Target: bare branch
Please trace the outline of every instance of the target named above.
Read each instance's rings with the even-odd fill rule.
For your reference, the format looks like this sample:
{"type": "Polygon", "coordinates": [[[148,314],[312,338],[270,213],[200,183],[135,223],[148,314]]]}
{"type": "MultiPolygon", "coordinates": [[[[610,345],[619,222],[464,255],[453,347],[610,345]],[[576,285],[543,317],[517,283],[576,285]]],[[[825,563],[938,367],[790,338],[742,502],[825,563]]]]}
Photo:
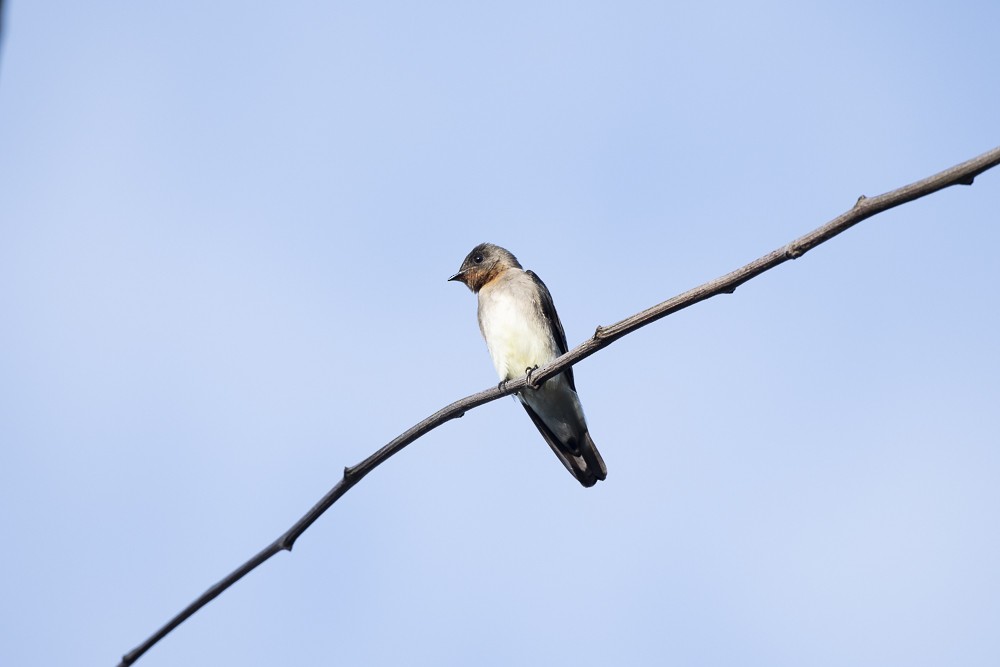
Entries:
{"type": "MultiPolygon", "coordinates": [[[[719,294],[731,294],[742,284],[786,261],[796,258],[871,216],[953,185],[971,185],[977,175],[1000,164],[1000,146],[977,157],[929,177],[876,197],[860,197],[852,208],[821,227],[740,268],[607,327],[598,327],[592,337],[550,363],[534,371],[531,376],[531,386],[535,388],[545,381],[630,333],[675,312],[719,294]]],[[[451,403],[404,432],[357,465],[345,468],[342,479],[287,531],[263,550],[206,591],[149,638],[122,658],[119,667],[131,665],[150,648],[185,620],[248,573],[280,551],[291,550],[298,537],[345,493],[378,466],[412,442],[446,422],[462,416],[467,411],[525,388],[528,384],[526,376],[508,382],[501,388],[488,389],[451,403]]]]}

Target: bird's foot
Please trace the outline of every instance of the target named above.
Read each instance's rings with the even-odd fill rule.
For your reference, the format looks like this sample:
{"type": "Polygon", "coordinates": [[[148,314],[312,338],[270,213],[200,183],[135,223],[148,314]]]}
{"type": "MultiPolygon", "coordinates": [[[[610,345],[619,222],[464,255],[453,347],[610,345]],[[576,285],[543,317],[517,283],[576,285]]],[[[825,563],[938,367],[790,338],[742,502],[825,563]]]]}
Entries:
{"type": "Polygon", "coordinates": [[[538,365],[534,365],[533,367],[529,367],[525,369],[526,377],[526,386],[537,390],[539,386],[535,383],[532,377],[533,372],[538,369],[538,365]]]}
{"type": "Polygon", "coordinates": [[[500,381],[497,386],[497,388],[500,392],[505,391],[508,383],[507,379],[500,381]]]}

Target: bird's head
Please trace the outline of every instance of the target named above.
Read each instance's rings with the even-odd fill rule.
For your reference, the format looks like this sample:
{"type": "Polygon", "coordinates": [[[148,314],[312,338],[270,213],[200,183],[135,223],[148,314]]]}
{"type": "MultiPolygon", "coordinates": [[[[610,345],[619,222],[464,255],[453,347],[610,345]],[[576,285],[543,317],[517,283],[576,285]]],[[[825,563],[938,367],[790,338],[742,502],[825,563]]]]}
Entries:
{"type": "Polygon", "coordinates": [[[504,248],[490,243],[480,243],[465,258],[458,272],[452,276],[448,280],[461,282],[474,292],[478,292],[482,287],[509,268],[522,268],[515,256],[504,248]]]}

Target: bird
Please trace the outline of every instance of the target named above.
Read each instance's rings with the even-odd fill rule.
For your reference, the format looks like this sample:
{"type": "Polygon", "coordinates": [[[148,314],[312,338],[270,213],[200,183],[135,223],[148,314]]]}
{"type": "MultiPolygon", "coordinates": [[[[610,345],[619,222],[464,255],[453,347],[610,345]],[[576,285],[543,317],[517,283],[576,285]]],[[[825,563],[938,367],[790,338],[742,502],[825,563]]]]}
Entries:
{"type": "MultiPolygon", "coordinates": [[[[525,271],[511,251],[491,243],[481,243],[472,249],[461,264],[459,271],[447,280],[464,283],[478,298],[478,324],[502,384],[526,374],[568,352],[566,337],[548,288],[532,270],[525,271]]],[[[536,389],[528,387],[518,392],[517,398],[548,445],[571,474],[585,487],[591,487],[608,475],[605,464],[590,434],[576,389],[572,366],[558,375],[549,379],[536,389]]]]}

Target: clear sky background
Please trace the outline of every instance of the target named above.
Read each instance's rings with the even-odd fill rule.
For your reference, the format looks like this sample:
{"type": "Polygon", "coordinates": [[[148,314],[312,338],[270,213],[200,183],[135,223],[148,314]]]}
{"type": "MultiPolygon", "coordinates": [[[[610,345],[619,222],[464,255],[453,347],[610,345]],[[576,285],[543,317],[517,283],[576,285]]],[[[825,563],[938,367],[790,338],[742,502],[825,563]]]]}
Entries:
{"type": "MultiPolygon", "coordinates": [[[[748,262],[825,222],[855,202],[946,168],[1000,144],[997,2],[715,3],[58,2],[12,1],[0,61],[0,578],[0,665],[111,665],[213,583],[284,531],[354,463],[448,402],[497,383],[467,289],[446,281],[472,246],[486,239],[507,247],[547,282],[573,346],[594,330],[748,262]]],[[[650,326],[576,366],[577,385],[610,475],[587,491],[567,474],[512,398],[486,405],[426,436],[364,480],[299,540],[188,621],[141,659],[139,665],[995,665],[1000,663],[1000,362],[997,307],[1000,174],[990,172],[969,188],[954,188],[882,215],[737,290],[650,326]]]]}

